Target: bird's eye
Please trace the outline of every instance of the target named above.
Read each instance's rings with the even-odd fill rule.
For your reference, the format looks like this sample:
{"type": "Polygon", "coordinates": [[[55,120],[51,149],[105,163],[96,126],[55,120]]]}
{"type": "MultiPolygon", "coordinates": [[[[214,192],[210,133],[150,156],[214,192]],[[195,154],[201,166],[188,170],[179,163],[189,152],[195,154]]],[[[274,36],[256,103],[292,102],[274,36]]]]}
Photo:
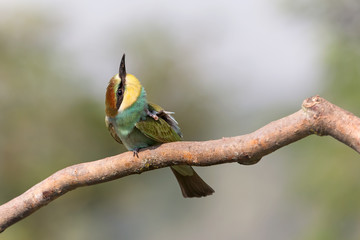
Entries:
{"type": "Polygon", "coordinates": [[[122,94],[123,93],[121,88],[119,88],[117,92],[117,93],[120,97],[122,94]]]}

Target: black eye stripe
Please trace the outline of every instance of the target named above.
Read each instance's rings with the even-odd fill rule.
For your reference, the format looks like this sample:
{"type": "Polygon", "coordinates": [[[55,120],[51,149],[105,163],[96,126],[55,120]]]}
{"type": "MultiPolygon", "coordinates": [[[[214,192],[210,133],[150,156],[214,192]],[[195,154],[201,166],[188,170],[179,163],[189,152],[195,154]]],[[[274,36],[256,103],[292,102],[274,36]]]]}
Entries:
{"type": "Polygon", "coordinates": [[[117,95],[117,102],[116,104],[118,110],[123,100],[124,88],[125,88],[123,82],[124,81],[121,81],[118,88],[116,93],[117,95]]]}
{"type": "Polygon", "coordinates": [[[116,104],[118,110],[123,100],[123,96],[125,91],[126,77],[127,73],[126,75],[125,60],[125,54],[123,54],[120,64],[119,71],[118,77],[119,75],[120,81],[119,86],[117,90],[117,102],[116,104]]]}
{"type": "Polygon", "coordinates": [[[119,84],[119,88],[123,88],[123,82],[125,82],[121,79],[119,84]]]}

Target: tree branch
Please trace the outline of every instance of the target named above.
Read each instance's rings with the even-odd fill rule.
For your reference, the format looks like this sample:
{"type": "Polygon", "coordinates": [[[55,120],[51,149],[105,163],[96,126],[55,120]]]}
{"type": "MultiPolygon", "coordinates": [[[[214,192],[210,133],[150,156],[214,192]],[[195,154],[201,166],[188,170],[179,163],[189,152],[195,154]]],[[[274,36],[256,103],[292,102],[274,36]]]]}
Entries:
{"type": "Polygon", "coordinates": [[[19,196],[0,206],[0,233],[8,227],[24,218],[64,194],[79,187],[91,185],[109,181],[130,175],[137,174],[154,169],[180,164],[185,164],[199,166],[207,166],[233,162],[248,165],[257,163],[262,157],[286,145],[312,134],[321,136],[329,135],[349,146],[360,153],[360,119],[352,114],[332,104],[319,96],[315,96],[305,100],[302,105],[302,109],[291,115],[270,123],[254,132],[246,135],[201,142],[176,142],[163,144],[157,147],[152,147],[140,151],[139,158],[134,157],[132,153],[128,152],[96,161],[79,164],[68,167],[57,172],[31,188],[19,196]]]}

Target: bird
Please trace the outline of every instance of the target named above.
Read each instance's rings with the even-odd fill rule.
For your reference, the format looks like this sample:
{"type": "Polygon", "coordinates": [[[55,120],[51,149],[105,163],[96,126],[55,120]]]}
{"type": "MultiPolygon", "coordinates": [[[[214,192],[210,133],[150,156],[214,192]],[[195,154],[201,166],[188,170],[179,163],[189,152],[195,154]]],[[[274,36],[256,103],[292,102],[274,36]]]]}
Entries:
{"type": "MultiPolygon", "coordinates": [[[[173,116],[173,112],[166,111],[158,105],[147,101],[145,89],[134,75],[126,73],[125,60],[125,54],[122,55],[118,73],[111,78],[106,89],[105,104],[105,124],[111,135],[117,142],[124,145],[126,149],[133,152],[133,156],[137,158],[140,149],[169,142],[181,141],[182,135],[178,123],[173,116]]],[[[176,178],[181,190],[183,197],[187,198],[200,197],[204,197],[213,194],[214,190],[199,176],[191,166],[187,165],[175,165],[170,167],[176,178]]]]}

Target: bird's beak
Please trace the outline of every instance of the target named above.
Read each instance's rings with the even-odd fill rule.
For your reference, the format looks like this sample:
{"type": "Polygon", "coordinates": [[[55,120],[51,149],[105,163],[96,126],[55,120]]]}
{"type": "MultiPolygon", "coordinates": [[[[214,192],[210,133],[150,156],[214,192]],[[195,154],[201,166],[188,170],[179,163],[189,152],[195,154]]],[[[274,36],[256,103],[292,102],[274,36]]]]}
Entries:
{"type": "Polygon", "coordinates": [[[123,54],[119,68],[119,76],[121,80],[122,84],[126,85],[125,84],[126,73],[125,60],[125,54],[123,54]]]}

